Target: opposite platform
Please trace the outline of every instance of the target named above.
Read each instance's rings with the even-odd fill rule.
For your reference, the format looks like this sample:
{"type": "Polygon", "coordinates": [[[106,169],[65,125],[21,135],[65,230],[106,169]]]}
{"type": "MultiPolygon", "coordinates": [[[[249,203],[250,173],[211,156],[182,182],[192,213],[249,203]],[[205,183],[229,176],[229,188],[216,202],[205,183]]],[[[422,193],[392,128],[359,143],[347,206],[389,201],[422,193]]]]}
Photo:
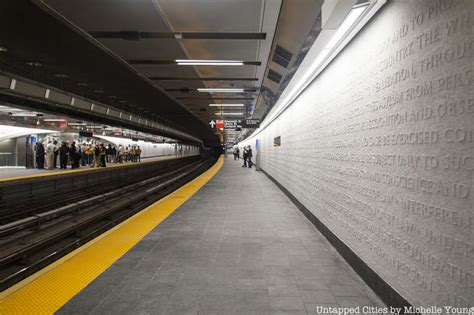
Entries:
{"type": "Polygon", "coordinates": [[[176,158],[181,158],[174,156],[160,156],[162,157],[145,158],[140,162],[118,163],[108,163],[106,168],[98,167],[82,166],[76,169],[56,169],[50,170],[11,168],[0,168],[0,183],[12,181],[27,180],[35,178],[39,178],[43,177],[46,178],[52,176],[61,176],[81,172],[94,171],[107,169],[119,167],[128,167],[150,163],[157,161],[176,158]]]}
{"type": "Polygon", "coordinates": [[[227,159],[221,171],[198,192],[145,237],[137,245],[70,301],[60,310],[60,314],[86,313],[99,314],[220,314],[316,314],[316,306],[383,306],[381,302],[315,228],[279,189],[264,174],[253,169],[242,168],[240,162],[227,159]]]}

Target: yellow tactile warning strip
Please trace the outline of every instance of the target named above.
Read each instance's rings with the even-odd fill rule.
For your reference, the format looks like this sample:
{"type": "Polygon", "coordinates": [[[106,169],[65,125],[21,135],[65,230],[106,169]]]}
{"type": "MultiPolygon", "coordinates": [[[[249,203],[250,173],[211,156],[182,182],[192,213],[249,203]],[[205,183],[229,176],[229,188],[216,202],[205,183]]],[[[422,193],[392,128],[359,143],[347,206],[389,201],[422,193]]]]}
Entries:
{"type": "Polygon", "coordinates": [[[0,314],[50,314],[56,311],[109,267],[129,250],[154,228],[173,212],[202,187],[219,171],[224,162],[222,156],[214,166],[194,180],[108,231],[49,266],[1,293],[0,294],[0,314]]]}
{"type": "Polygon", "coordinates": [[[168,156],[170,157],[163,157],[159,159],[155,159],[151,161],[136,162],[127,164],[116,164],[110,165],[105,168],[96,168],[84,167],[77,169],[65,170],[63,171],[49,172],[42,174],[25,175],[13,177],[5,178],[0,178],[0,183],[10,181],[14,181],[25,180],[42,177],[56,176],[60,176],[67,175],[73,173],[84,172],[89,171],[102,171],[117,167],[135,167],[139,165],[147,164],[170,159],[177,159],[182,157],[168,156]]]}

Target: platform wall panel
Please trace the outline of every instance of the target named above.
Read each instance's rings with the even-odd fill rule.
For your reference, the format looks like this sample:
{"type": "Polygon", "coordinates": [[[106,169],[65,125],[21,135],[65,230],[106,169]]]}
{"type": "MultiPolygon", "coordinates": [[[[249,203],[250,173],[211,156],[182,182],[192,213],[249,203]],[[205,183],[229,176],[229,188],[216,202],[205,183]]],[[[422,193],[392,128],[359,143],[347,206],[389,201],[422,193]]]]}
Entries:
{"type": "Polygon", "coordinates": [[[285,112],[259,134],[239,145],[261,143],[261,167],[293,195],[388,284],[414,306],[446,305],[471,307],[474,300],[474,195],[473,184],[474,160],[474,1],[404,0],[390,0],[285,112]],[[280,137],[281,146],[273,146],[276,137],[280,137]]]}

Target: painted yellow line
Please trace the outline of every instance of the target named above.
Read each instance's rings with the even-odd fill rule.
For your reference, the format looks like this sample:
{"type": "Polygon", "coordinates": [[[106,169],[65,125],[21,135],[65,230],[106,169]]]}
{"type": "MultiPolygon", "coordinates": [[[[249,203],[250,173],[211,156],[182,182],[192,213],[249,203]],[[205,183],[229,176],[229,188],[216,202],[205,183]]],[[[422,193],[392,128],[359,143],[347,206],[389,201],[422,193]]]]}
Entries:
{"type": "Polygon", "coordinates": [[[220,169],[224,162],[222,156],[214,166],[194,180],[103,234],[49,266],[1,293],[0,294],[0,314],[51,314],[56,311],[109,267],[129,250],[154,228],[166,218],[208,182],[220,169]]]}
{"type": "Polygon", "coordinates": [[[173,157],[164,157],[150,161],[135,162],[128,164],[116,164],[110,165],[105,168],[92,168],[85,166],[81,168],[77,169],[63,170],[51,172],[43,173],[44,174],[23,175],[14,177],[4,178],[0,178],[0,183],[10,181],[28,180],[30,179],[42,177],[57,176],[61,176],[73,173],[85,172],[98,171],[105,171],[108,169],[118,167],[135,167],[140,165],[152,163],[165,160],[181,158],[182,157],[177,157],[171,156],[173,157]]]}

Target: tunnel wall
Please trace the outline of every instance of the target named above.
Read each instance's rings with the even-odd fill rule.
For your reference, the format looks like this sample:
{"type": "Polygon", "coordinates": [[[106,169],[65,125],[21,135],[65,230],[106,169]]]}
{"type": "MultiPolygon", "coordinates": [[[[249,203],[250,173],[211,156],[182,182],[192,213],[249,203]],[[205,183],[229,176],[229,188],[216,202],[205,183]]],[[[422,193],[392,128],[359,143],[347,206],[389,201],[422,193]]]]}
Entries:
{"type": "Polygon", "coordinates": [[[474,26],[474,1],[390,0],[298,98],[290,107],[268,126],[238,146],[255,145],[257,138],[261,144],[260,167],[285,188],[359,258],[393,289],[414,306],[444,305],[472,306],[474,299],[473,197],[474,141],[474,26]],[[279,136],[281,146],[273,145],[279,136]]]}

